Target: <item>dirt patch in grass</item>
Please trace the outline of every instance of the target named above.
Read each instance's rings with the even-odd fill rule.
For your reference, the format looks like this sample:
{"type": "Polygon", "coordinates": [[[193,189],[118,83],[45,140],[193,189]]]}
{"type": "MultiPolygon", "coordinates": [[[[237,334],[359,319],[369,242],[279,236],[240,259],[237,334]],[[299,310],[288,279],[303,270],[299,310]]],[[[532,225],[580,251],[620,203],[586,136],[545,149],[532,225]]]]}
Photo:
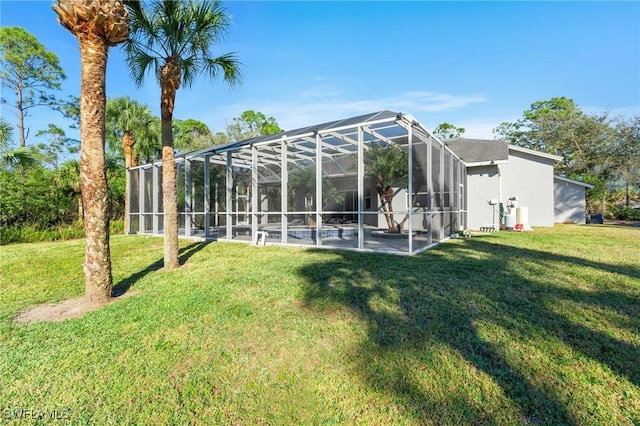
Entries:
{"type": "Polygon", "coordinates": [[[135,292],[127,292],[117,297],[111,299],[105,303],[97,303],[88,301],[84,296],[65,300],[55,303],[40,304],[29,308],[18,313],[14,318],[14,322],[20,324],[27,324],[39,322],[57,322],[69,319],[82,317],[86,313],[95,310],[131,296],[135,295],[135,292]]]}

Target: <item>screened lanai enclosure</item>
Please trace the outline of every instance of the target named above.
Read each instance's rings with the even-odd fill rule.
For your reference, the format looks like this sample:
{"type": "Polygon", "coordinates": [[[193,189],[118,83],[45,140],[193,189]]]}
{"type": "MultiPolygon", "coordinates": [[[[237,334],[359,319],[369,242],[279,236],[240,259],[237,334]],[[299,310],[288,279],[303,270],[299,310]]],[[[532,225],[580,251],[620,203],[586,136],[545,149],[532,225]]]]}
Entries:
{"type": "MultiPolygon", "coordinates": [[[[244,241],[256,244],[286,244],[406,254],[415,254],[449,237],[465,225],[465,165],[446,146],[409,115],[387,111],[360,116],[182,154],[176,157],[179,230],[180,236],[213,240],[244,241]]],[[[163,231],[162,163],[157,162],[129,169],[130,214],[129,233],[161,235],[163,231]]]]}

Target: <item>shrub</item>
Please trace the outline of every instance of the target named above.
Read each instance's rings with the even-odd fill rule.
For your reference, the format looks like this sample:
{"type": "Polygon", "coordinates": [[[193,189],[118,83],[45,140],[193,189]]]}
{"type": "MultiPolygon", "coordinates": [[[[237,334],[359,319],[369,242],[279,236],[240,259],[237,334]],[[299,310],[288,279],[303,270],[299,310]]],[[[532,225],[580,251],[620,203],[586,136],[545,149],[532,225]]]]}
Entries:
{"type": "Polygon", "coordinates": [[[628,206],[616,206],[611,209],[612,216],[616,219],[620,220],[633,221],[640,221],[640,208],[632,208],[628,206]]]}
{"type": "MultiPolygon", "coordinates": [[[[45,228],[41,228],[35,225],[18,225],[6,226],[0,229],[0,244],[3,245],[15,243],[26,243],[52,241],[79,239],[84,237],[84,224],[80,222],[75,222],[70,224],[66,224],[45,228]]],[[[121,220],[110,222],[110,230],[111,234],[122,234],[124,231],[124,222],[121,220]]]]}

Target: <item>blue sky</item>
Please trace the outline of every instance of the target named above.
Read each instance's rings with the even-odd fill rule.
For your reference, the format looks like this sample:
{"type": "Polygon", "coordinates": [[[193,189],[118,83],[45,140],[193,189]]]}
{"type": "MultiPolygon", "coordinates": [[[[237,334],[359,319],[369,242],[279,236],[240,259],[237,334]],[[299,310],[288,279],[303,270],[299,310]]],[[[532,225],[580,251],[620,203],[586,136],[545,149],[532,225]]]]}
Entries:
{"type": "MultiPolygon", "coordinates": [[[[243,65],[244,83],[235,89],[203,78],[189,89],[179,89],[174,118],[194,118],[207,124],[214,131],[223,131],[227,122],[249,108],[275,117],[282,128],[290,129],[385,109],[412,114],[429,129],[445,121],[467,128],[466,137],[493,138],[491,130],[502,121],[514,121],[535,101],[563,95],[574,99],[584,111],[631,115],[640,114],[640,2],[266,2],[233,1],[224,3],[233,20],[228,37],[215,53],[236,52],[243,65]]],[[[59,57],[67,77],[61,95],[79,95],[80,58],[76,39],[57,23],[50,1],[0,1],[0,24],[23,26],[59,57]]],[[[120,47],[110,49],[107,80],[108,97],[128,95],[148,105],[159,115],[159,88],[150,75],[141,89],[130,81],[120,47]]],[[[28,122],[33,135],[52,121],[64,125],[57,114],[40,108],[28,122]]],[[[3,91],[2,96],[12,100],[12,94],[3,91]]],[[[14,120],[5,108],[2,116],[14,120]]],[[[31,135],[29,145],[38,142],[31,135]]]]}

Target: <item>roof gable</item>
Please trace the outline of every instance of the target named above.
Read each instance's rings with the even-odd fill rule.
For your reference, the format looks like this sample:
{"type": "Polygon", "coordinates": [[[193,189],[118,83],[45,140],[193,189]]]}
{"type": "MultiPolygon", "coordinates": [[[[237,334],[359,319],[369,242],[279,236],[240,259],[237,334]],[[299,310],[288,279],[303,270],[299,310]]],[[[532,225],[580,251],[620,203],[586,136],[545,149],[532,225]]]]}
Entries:
{"type": "Polygon", "coordinates": [[[510,151],[523,153],[555,161],[555,162],[562,161],[562,157],[509,144],[507,141],[497,140],[457,138],[459,139],[445,140],[445,144],[468,166],[476,166],[492,164],[496,164],[508,162],[510,151]]]}
{"type": "Polygon", "coordinates": [[[445,144],[468,166],[504,162],[508,161],[509,146],[506,141],[497,140],[475,139],[458,138],[458,139],[445,140],[445,144]]]}

